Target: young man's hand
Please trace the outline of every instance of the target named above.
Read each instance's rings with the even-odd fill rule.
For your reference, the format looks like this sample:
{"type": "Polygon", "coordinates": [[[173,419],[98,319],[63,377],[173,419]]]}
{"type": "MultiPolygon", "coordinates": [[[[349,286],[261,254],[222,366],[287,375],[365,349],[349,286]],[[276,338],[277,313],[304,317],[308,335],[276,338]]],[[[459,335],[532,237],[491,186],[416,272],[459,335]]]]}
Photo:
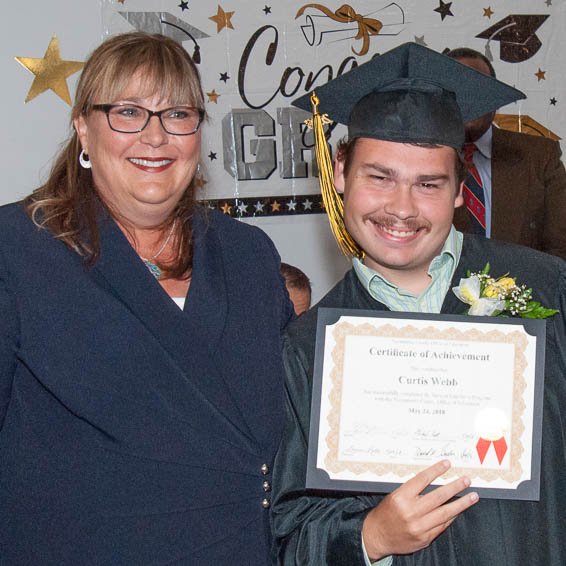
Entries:
{"type": "Polygon", "coordinates": [[[462,477],[421,495],[424,489],[449,469],[450,464],[446,459],[422,471],[390,494],[376,507],[369,513],[364,522],[362,532],[365,547],[370,560],[374,561],[388,555],[409,554],[426,547],[453,522],[457,516],[478,501],[478,495],[474,492],[450,501],[455,495],[469,487],[470,479],[462,477]]]}

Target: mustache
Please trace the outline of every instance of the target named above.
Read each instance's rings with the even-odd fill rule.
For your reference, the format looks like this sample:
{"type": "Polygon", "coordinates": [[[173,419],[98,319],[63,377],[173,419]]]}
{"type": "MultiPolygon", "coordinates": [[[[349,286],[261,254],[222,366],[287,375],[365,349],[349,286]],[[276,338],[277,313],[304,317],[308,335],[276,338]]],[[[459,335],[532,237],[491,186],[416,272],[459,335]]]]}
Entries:
{"type": "Polygon", "coordinates": [[[419,220],[411,218],[401,221],[396,217],[392,215],[378,215],[371,218],[373,222],[388,229],[400,231],[415,231],[422,229],[429,231],[431,227],[431,223],[425,220],[419,220]]]}

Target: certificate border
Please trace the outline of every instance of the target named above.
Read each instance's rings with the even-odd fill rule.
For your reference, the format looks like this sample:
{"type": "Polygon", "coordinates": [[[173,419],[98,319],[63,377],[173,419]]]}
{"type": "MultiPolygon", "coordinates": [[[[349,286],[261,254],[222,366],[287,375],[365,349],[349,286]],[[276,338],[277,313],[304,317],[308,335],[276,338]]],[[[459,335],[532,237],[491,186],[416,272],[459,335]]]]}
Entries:
{"type": "MultiPolygon", "coordinates": [[[[411,320],[422,320],[472,323],[475,320],[483,325],[490,324],[508,324],[521,327],[529,334],[536,337],[536,350],[533,419],[531,462],[531,479],[521,482],[516,489],[506,488],[473,487],[461,493],[461,495],[473,490],[479,493],[480,497],[487,498],[531,500],[538,500],[540,487],[540,466],[544,379],[544,368],[546,325],[544,320],[490,317],[475,317],[456,315],[341,309],[321,307],[318,312],[312,398],[306,485],[310,489],[336,490],[387,493],[399,487],[400,483],[376,482],[336,479],[331,479],[326,471],[317,467],[323,367],[325,347],[326,327],[336,323],[343,316],[363,318],[375,318],[387,320],[392,318],[406,321],[409,326],[411,320]]],[[[465,468],[457,468],[449,473],[453,475],[467,474],[465,468]]],[[[487,473],[502,477],[497,471],[489,470],[487,473]]],[[[514,382],[514,396],[518,385],[514,382]]],[[[410,473],[412,466],[405,466],[410,473]]],[[[478,471],[474,468],[473,472],[477,477],[478,471]]]]}
{"type": "Polygon", "coordinates": [[[527,363],[523,354],[528,344],[524,332],[513,332],[506,334],[496,330],[481,332],[475,328],[466,330],[447,328],[443,330],[435,328],[416,328],[409,323],[402,327],[395,327],[385,323],[378,327],[365,323],[357,326],[349,322],[338,322],[334,327],[333,333],[335,344],[332,352],[333,366],[330,376],[332,387],[330,395],[331,415],[329,419],[330,430],[326,438],[329,451],[325,459],[326,469],[334,473],[348,471],[357,474],[367,472],[382,475],[389,470],[398,476],[405,476],[422,470],[422,465],[409,464],[397,465],[358,461],[350,461],[339,458],[340,408],[343,385],[343,371],[346,337],[354,335],[359,336],[392,336],[398,338],[428,338],[441,341],[458,340],[472,342],[482,342],[489,341],[501,343],[514,344],[515,372],[513,377],[512,420],[511,444],[509,448],[510,460],[510,469],[483,469],[459,467],[453,467],[443,475],[448,478],[466,475],[488,481],[500,479],[510,482],[519,480],[523,472],[520,460],[524,450],[520,438],[524,431],[522,419],[526,407],[522,396],[527,386],[523,374],[527,363]]]}

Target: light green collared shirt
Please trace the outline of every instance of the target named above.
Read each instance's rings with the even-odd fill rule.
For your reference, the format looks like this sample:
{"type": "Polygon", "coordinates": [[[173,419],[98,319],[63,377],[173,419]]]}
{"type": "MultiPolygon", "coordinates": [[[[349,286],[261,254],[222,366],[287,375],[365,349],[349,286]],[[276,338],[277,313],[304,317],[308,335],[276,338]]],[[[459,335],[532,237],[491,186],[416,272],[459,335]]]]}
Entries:
{"type": "Polygon", "coordinates": [[[439,313],[460,259],[463,240],[463,233],[459,232],[452,226],[441,253],[433,259],[427,272],[431,277],[431,281],[427,288],[419,295],[400,288],[386,279],[378,273],[364,264],[357,258],[353,258],[353,266],[357,276],[364,287],[374,299],[386,305],[391,311],[433,313],[439,313]]]}

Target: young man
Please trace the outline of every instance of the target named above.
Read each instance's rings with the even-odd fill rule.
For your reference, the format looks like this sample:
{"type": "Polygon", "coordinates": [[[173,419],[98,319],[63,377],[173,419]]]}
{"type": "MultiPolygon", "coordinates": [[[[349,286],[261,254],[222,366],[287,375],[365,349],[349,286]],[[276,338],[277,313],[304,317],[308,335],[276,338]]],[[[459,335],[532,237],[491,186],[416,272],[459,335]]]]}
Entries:
{"type": "Polygon", "coordinates": [[[536,251],[457,232],[451,225],[455,207],[462,205],[462,181],[466,176],[459,153],[464,141],[464,123],[522,95],[486,75],[477,94],[477,72],[415,44],[402,46],[335,80],[317,91],[323,112],[330,105],[329,115],[348,124],[349,141],[338,149],[334,181],[337,190],[344,193],[344,230],[338,228],[339,241],[351,239],[352,248],[357,250],[352,269],[323,300],[289,328],[285,346],[287,377],[287,427],[274,470],[273,527],[278,565],[364,565],[369,563],[429,566],[470,566],[563,565],[566,560],[566,449],[564,426],[566,419],[566,335],[563,315],[548,319],[547,330],[540,502],[487,499],[479,501],[474,492],[452,499],[470,483],[463,477],[426,493],[422,491],[450,465],[444,461],[427,468],[388,496],[305,490],[305,478],[317,312],[319,307],[461,314],[467,307],[450,291],[468,271],[480,271],[489,260],[494,276],[509,273],[534,290],[535,298],[548,307],[566,310],[566,263],[536,251]]]}

